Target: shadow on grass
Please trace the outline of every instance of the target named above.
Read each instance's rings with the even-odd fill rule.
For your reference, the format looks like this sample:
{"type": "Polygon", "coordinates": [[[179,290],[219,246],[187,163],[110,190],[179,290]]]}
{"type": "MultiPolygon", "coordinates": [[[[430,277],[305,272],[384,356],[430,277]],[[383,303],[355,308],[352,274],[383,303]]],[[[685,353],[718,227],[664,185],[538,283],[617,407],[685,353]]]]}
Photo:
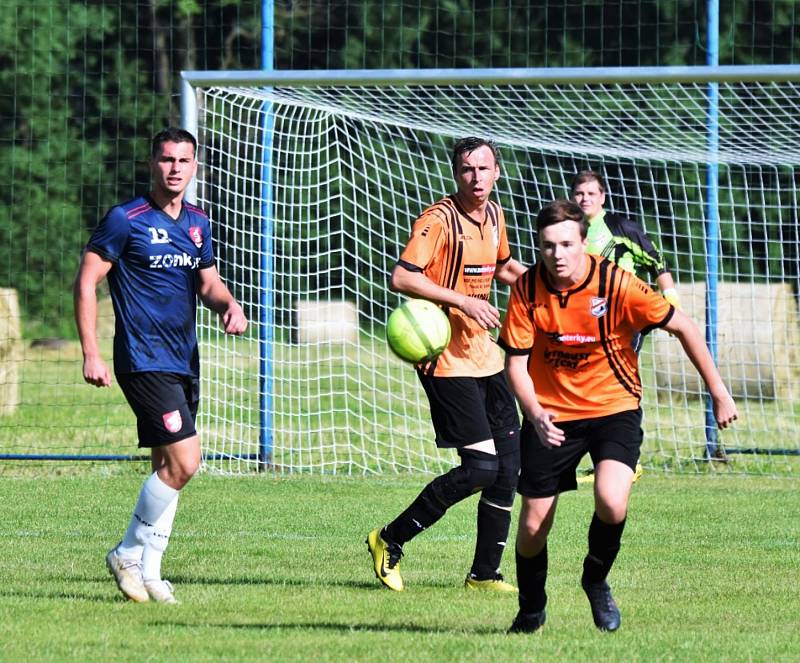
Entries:
{"type": "Polygon", "coordinates": [[[441,634],[446,635],[486,635],[505,634],[507,630],[487,627],[470,628],[468,631],[462,628],[446,628],[425,626],[411,623],[407,624],[341,623],[334,622],[262,623],[220,623],[198,622],[180,622],[173,620],[157,620],[148,623],[154,627],[184,628],[235,629],[264,631],[293,630],[324,631],[345,633],[423,633],[431,635],[441,634]]]}
{"type": "Polygon", "coordinates": [[[62,592],[44,590],[40,591],[29,589],[18,591],[11,589],[0,590],[0,598],[48,599],[72,601],[86,601],[99,603],[120,602],[126,602],[126,600],[114,586],[112,591],[110,587],[108,592],[103,594],[94,593],[62,591],[62,592]]]}
{"type": "MultiPolygon", "coordinates": [[[[279,586],[316,588],[321,587],[339,587],[355,589],[390,591],[381,585],[377,579],[371,580],[337,579],[316,580],[311,578],[261,577],[200,577],[166,573],[166,577],[176,586],[180,585],[219,586],[279,586]]],[[[455,584],[444,581],[427,580],[413,583],[414,588],[449,589],[461,586],[461,582],[455,584]]],[[[367,570],[364,574],[359,574],[367,577],[367,570]]]]}
{"type": "MultiPolygon", "coordinates": [[[[240,586],[291,587],[312,589],[322,587],[337,587],[361,590],[390,592],[376,580],[356,580],[350,579],[318,581],[310,578],[263,577],[202,577],[165,573],[166,577],[178,590],[182,587],[191,586],[211,587],[240,586]]],[[[37,593],[28,588],[21,591],[6,588],[0,591],[0,596],[24,596],[32,598],[85,598],[89,600],[100,600],[99,598],[81,594],[81,592],[37,593]]],[[[108,574],[98,573],[91,575],[58,574],[50,576],[50,580],[79,584],[96,583],[114,585],[114,580],[108,574]]],[[[413,583],[415,589],[450,589],[457,588],[461,585],[431,579],[413,583]]]]}

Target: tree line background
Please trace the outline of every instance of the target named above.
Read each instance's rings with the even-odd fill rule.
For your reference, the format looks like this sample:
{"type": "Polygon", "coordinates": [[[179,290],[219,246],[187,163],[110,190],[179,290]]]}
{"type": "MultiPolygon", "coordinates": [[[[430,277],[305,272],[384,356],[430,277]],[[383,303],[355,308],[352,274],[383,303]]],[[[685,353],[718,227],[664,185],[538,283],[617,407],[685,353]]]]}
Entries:
{"type": "MultiPolygon", "coordinates": [[[[114,0],[3,0],[0,18],[0,287],[14,287],[19,293],[25,337],[75,336],[71,310],[71,283],[87,236],[107,208],[146,190],[149,137],[162,126],[179,123],[178,76],[182,69],[260,69],[261,12],[258,3],[229,0],[124,1],[114,0]]],[[[706,0],[493,0],[275,1],[274,62],[275,69],[697,65],[706,63],[706,0]]],[[[720,5],[720,64],[794,64],[800,52],[800,10],[793,0],[721,0],[720,5]]]]}

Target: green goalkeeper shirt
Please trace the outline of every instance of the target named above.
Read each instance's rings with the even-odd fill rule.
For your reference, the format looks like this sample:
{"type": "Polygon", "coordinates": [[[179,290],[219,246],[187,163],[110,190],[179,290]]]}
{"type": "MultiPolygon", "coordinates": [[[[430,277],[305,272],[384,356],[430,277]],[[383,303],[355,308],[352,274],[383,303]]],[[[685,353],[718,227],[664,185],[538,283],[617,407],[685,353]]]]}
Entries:
{"type": "Polygon", "coordinates": [[[639,224],[628,218],[603,210],[590,220],[587,236],[587,252],[608,258],[627,271],[634,273],[646,271],[654,280],[660,275],[668,272],[665,260],[660,252],[649,239],[639,224]]]}

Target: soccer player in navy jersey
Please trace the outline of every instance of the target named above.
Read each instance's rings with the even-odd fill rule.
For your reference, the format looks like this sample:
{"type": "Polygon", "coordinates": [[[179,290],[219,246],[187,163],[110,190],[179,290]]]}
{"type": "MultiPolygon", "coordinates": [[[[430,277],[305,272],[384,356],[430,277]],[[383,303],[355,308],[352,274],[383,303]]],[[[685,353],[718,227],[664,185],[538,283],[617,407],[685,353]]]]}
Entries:
{"type": "Polygon", "coordinates": [[[106,556],[106,563],[121,592],[131,600],[176,603],[171,584],[161,578],[161,560],[171,534],[179,493],[199,468],[202,448],[194,425],[199,401],[199,358],[196,331],[196,297],[219,315],[226,334],[242,335],[249,325],[243,310],[222,281],[216,269],[209,219],[204,211],[184,201],[184,194],[196,170],[196,139],[187,131],[170,127],[152,137],[150,166],[152,181],[149,194],[113,207],[98,225],[85,247],[74,287],[75,316],[83,354],[83,374],[85,381],[100,388],[112,385],[111,374],[100,353],[96,337],[97,285],[107,277],[116,318],[113,355],[115,376],[137,419],[139,447],[150,448],[152,473],[144,483],[124,537],[106,556]]]}

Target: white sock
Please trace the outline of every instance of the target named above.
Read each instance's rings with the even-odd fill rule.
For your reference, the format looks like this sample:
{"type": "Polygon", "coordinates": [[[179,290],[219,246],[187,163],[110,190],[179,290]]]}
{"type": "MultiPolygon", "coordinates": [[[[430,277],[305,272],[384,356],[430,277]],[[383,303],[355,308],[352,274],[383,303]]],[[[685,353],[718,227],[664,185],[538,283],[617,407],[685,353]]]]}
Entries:
{"type": "Polygon", "coordinates": [[[157,473],[153,473],[145,482],[140,492],[137,503],[125,534],[117,550],[120,557],[132,559],[142,559],[144,547],[154,529],[155,524],[179,493],[161,480],[157,473]]]}
{"type": "Polygon", "coordinates": [[[147,542],[145,543],[142,558],[144,580],[161,580],[161,561],[168,544],[177,508],[179,493],[177,493],[172,501],[164,511],[156,523],[147,542]]]}

